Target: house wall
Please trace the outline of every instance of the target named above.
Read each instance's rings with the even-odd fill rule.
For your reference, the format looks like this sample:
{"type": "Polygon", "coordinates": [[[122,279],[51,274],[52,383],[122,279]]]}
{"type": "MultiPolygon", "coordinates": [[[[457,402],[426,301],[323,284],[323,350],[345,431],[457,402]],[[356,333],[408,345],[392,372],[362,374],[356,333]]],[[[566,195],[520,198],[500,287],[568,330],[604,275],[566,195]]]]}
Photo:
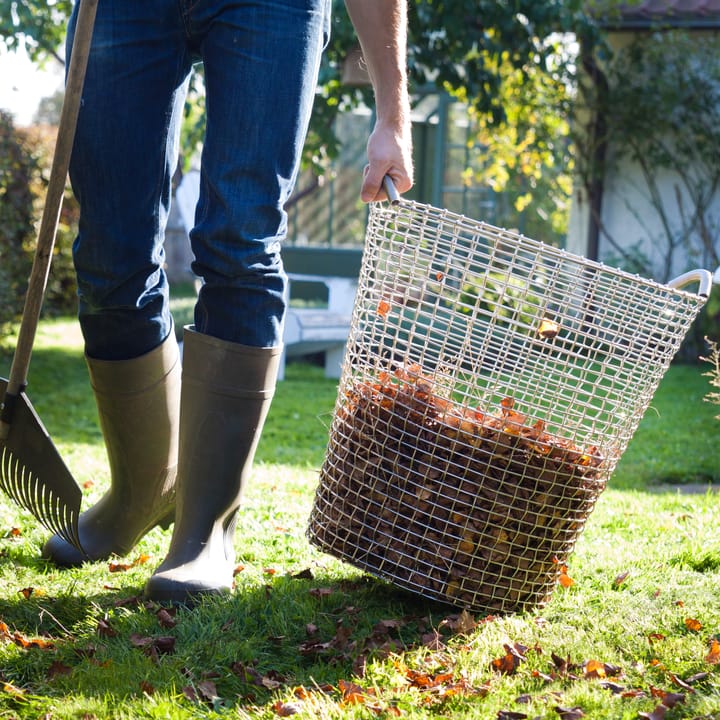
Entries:
{"type": "MultiPolygon", "coordinates": [[[[680,239],[683,222],[682,214],[688,212],[691,205],[681,190],[678,177],[668,170],[657,175],[662,208],[665,214],[665,225],[657,209],[657,203],[651,202],[648,187],[637,164],[628,159],[617,156],[611,140],[608,150],[608,171],[604,179],[598,259],[611,265],[627,267],[627,260],[622,259],[622,252],[636,254],[647,261],[649,271],[641,273],[663,282],[692,268],[707,267],[710,261],[704,256],[689,256],[680,239]],[[668,240],[668,228],[674,234],[676,247],[670,250],[668,240]]],[[[589,254],[589,234],[590,216],[588,200],[583,188],[578,180],[572,199],[566,246],[569,251],[584,256],[589,254]]],[[[613,33],[609,39],[613,49],[621,49],[636,37],[631,33],[613,33]]],[[[720,220],[720,197],[716,197],[709,210],[708,216],[720,220]]]]}

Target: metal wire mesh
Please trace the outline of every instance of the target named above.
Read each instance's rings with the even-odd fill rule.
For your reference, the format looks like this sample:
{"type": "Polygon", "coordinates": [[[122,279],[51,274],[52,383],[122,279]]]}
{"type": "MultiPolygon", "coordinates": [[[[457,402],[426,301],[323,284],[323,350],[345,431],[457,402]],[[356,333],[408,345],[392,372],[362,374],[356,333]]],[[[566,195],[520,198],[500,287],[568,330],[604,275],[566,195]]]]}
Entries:
{"type": "Polygon", "coordinates": [[[684,336],[705,298],[631,275],[498,228],[422,204],[402,201],[397,207],[376,204],[371,209],[363,264],[329,443],[308,528],[309,540],[325,551],[404,588],[477,611],[508,612],[541,605],[550,597],[561,569],[684,336]]]}

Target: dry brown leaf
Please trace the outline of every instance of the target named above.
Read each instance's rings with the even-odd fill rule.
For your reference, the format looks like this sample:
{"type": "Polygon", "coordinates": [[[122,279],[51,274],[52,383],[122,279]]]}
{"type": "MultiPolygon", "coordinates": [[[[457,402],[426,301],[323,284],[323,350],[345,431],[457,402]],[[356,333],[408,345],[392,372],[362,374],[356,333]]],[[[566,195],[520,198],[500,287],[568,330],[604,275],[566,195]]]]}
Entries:
{"type": "MultiPolygon", "coordinates": [[[[440,628],[446,627],[455,633],[463,635],[469,634],[475,630],[479,624],[471,614],[466,609],[458,614],[449,616],[440,622],[440,628]]],[[[487,617],[491,619],[495,619],[491,616],[487,617]]],[[[486,617],[485,621],[489,621],[486,617]]]]}
{"type": "Polygon", "coordinates": [[[206,679],[197,683],[197,691],[202,699],[211,703],[219,698],[215,684],[212,680],[206,679]]]}
{"type": "Polygon", "coordinates": [[[559,584],[564,588],[568,588],[573,586],[575,581],[567,574],[567,566],[562,565],[560,571],[558,579],[559,584]]]}
{"type": "Polygon", "coordinates": [[[311,596],[318,597],[323,597],[331,595],[333,592],[333,588],[312,588],[308,591],[311,596]]]}
{"type": "Polygon", "coordinates": [[[673,683],[686,690],[690,692],[695,692],[695,690],[684,680],[675,674],[673,673],[669,673],[669,676],[673,683]]]}
{"type": "Polygon", "coordinates": [[[516,643],[514,647],[504,643],[505,655],[499,658],[494,659],[491,664],[492,668],[504,674],[510,674],[514,673],[520,663],[526,659],[524,653],[525,648],[516,643]]]}
{"type": "Polygon", "coordinates": [[[694,618],[689,617],[684,619],[684,623],[687,629],[693,632],[699,632],[703,626],[701,622],[694,618]]]}
{"type": "Polygon", "coordinates": [[[578,720],[586,716],[584,712],[580,707],[567,708],[556,706],[555,709],[561,719],[562,720],[578,720]]]}
{"type": "Polygon", "coordinates": [[[649,713],[643,712],[638,713],[638,716],[647,720],[664,720],[667,711],[667,707],[660,703],[654,710],[649,713]]]}
{"type": "Polygon", "coordinates": [[[367,693],[362,687],[354,683],[339,679],[338,686],[342,696],[342,703],[346,705],[365,705],[367,698],[367,693]]]}
{"type": "Polygon", "coordinates": [[[710,648],[708,653],[704,659],[706,663],[712,664],[716,664],[720,663],[720,641],[716,638],[712,638],[710,644],[710,648]]]}
{"type": "Polygon", "coordinates": [[[175,627],[177,623],[176,614],[176,609],[172,608],[168,609],[160,608],[156,615],[160,626],[165,629],[169,629],[175,627]]]}
{"type": "Polygon", "coordinates": [[[273,709],[276,715],[280,717],[289,717],[303,711],[304,703],[300,701],[294,701],[288,702],[276,701],[273,706],[273,709]]]}
{"type": "Polygon", "coordinates": [[[630,573],[629,571],[624,571],[616,576],[613,583],[616,587],[621,585],[629,577],[630,573]]]}
{"type": "Polygon", "coordinates": [[[72,667],[66,665],[61,662],[56,660],[52,662],[47,672],[47,676],[50,680],[60,676],[70,675],[72,672],[72,667]]]}

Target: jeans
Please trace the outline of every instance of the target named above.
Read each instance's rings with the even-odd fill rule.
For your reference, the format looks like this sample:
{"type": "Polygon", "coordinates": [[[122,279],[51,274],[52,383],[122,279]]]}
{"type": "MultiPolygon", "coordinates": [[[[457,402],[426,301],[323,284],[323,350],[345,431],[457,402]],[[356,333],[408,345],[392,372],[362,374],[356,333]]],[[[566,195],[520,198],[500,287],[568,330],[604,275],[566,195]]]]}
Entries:
{"type": "MultiPolygon", "coordinates": [[[[171,180],[176,166],[184,102],[193,63],[204,63],[207,125],[201,160],[201,192],[190,237],[194,260],[192,270],[204,281],[195,309],[195,330],[224,340],[263,348],[281,344],[287,282],[279,251],[287,230],[287,218],[283,208],[294,187],[316,87],[321,54],[328,40],[330,0],[101,0],[97,16],[69,175],[81,209],[78,235],[73,250],[79,290],[79,319],[89,357],[116,361],[137,357],[157,347],[172,330],[163,244],[171,197],[171,180]]],[[[67,34],[69,47],[75,27],[74,14],[67,34]]]]}

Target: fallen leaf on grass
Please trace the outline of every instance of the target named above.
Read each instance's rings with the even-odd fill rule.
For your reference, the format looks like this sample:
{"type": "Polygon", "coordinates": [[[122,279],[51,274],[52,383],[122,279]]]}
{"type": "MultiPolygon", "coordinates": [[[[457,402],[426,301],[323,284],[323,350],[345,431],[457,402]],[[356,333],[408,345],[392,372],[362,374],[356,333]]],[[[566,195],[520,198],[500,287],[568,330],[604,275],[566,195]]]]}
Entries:
{"type": "Polygon", "coordinates": [[[99,619],[96,630],[99,636],[109,638],[118,636],[118,632],[112,627],[108,621],[104,619],[99,619]]]}
{"type": "Polygon", "coordinates": [[[165,629],[169,629],[175,627],[177,623],[177,620],[175,616],[176,612],[175,608],[168,609],[160,608],[156,614],[157,619],[160,626],[165,629]]]}
{"type": "Polygon", "coordinates": [[[342,699],[342,703],[345,705],[365,705],[368,697],[375,694],[372,690],[367,691],[357,684],[340,679],[338,683],[338,687],[341,693],[342,699]]]}
{"type": "Polygon", "coordinates": [[[580,707],[567,708],[556,706],[555,709],[561,719],[562,720],[578,720],[586,716],[584,712],[580,707]]]}
{"type": "MultiPolygon", "coordinates": [[[[472,615],[465,610],[456,615],[451,615],[442,620],[440,624],[440,628],[446,627],[455,633],[463,635],[469,634],[475,630],[479,624],[472,615]]],[[[491,622],[495,617],[489,616],[482,622],[491,622]]]]}
{"type": "Polygon", "coordinates": [[[24,648],[50,649],[54,649],[54,642],[48,639],[40,637],[30,637],[18,631],[11,631],[5,622],[0,621],[0,640],[5,640],[11,642],[20,647],[24,648]]]}
{"type": "Polygon", "coordinates": [[[585,678],[602,678],[620,675],[621,669],[619,666],[614,665],[600,661],[590,659],[584,664],[585,678]]]}
{"type": "Polygon", "coordinates": [[[292,701],[288,702],[276,701],[273,706],[273,709],[276,715],[280,717],[289,717],[302,711],[304,707],[304,703],[301,701],[292,701]]]}
{"type": "Polygon", "coordinates": [[[585,664],[585,678],[602,678],[606,677],[606,672],[605,668],[604,663],[596,660],[588,660],[585,664]]]}
{"type": "Polygon", "coordinates": [[[217,688],[215,684],[212,680],[206,679],[197,683],[197,690],[202,700],[211,703],[220,698],[217,692],[217,688]]]}
{"type": "Polygon", "coordinates": [[[234,661],[230,667],[231,671],[245,683],[270,690],[276,690],[286,683],[287,679],[282,675],[273,670],[268,671],[266,674],[262,674],[254,668],[252,664],[239,661],[234,661]]]}
{"type": "Polygon", "coordinates": [[[291,577],[294,579],[307,579],[311,580],[315,578],[311,568],[307,568],[305,569],[293,574],[291,577]]]}
{"type": "Polygon", "coordinates": [[[629,571],[624,571],[616,576],[613,582],[614,587],[619,587],[629,577],[630,573],[629,571]]]}
{"type": "Polygon", "coordinates": [[[646,712],[639,712],[638,716],[646,720],[664,720],[667,711],[667,707],[661,704],[652,711],[648,713],[646,712]]]}
{"type": "Polygon", "coordinates": [[[684,623],[687,629],[694,632],[698,632],[703,628],[702,623],[694,618],[689,617],[684,619],[684,623]]]}
{"type": "Polygon", "coordinates": [[[675,674],[673,673],[669,673],[669,676],[673,683],[682,688],[690,692],[695,692],[695,690],[684,680],[675,674]]]}
{"type": "Polygon", "coordinates": [[[326,588],[313,588],[308,591],[311,596],[316,597],[323,597],[331,595],[334,589],[325,587],[326,588]]]}
{"type": "Polygon", "coordinates": [[[140,565],[146,564],[150,560],[150,556],[146,554],[141,554],[133,561],[129,563],[110,562],[107,567],[111,573],[119,572],[123,572],[140,565]]]}
{"type": "Polygon", "coordinates": [[[710,649],[708,653],[704,659],[706,663],[712,664],[716,664],[720,663],[720,641],[716,638],[712,638],[710,645],[710,649]]]}
{"type": "Polygon", "coordinates": [[[504,643],[505,655],[499,658],[494,659],[491,664],[492,668],[504,674],[513,674],[521,662],[525,661],[525,653],[527,648],[515,642],[514,647],[504,643]]]}
{"type": "Polygon", "coordinates": [[[598,684],[604,689],[608,689],[612,694],[619,695],[627,691],[625,687],[616,683],[609,681],[603,681],[598,684]]]}
{"type": "Polygon", "coordinates": [[[146,654],[152,657],[156,657],[161,655],[174,653],[176,639],[172,636],[144,636],[134,633],[130,635],[130,642],[134,647],[142,649],[146,654]]]}
{"type": "Polygon", "coordinates": [[[72,672],[72,667],[66,665],[61,662],[56,660],[57,661],[53,661],[48,669],[47,674],[48,679],[52,680],[53,679],[60,676],[70,675],[72,672]]]}
{"type": "Polygon", "coordinates": [[[31,587],[26,587],[18,590],[18,594],[22,594],[25,599],[29,599],[31,597],[42,597],[46,595],[46,593],[43,589],[39,588],[31,587]]]}

